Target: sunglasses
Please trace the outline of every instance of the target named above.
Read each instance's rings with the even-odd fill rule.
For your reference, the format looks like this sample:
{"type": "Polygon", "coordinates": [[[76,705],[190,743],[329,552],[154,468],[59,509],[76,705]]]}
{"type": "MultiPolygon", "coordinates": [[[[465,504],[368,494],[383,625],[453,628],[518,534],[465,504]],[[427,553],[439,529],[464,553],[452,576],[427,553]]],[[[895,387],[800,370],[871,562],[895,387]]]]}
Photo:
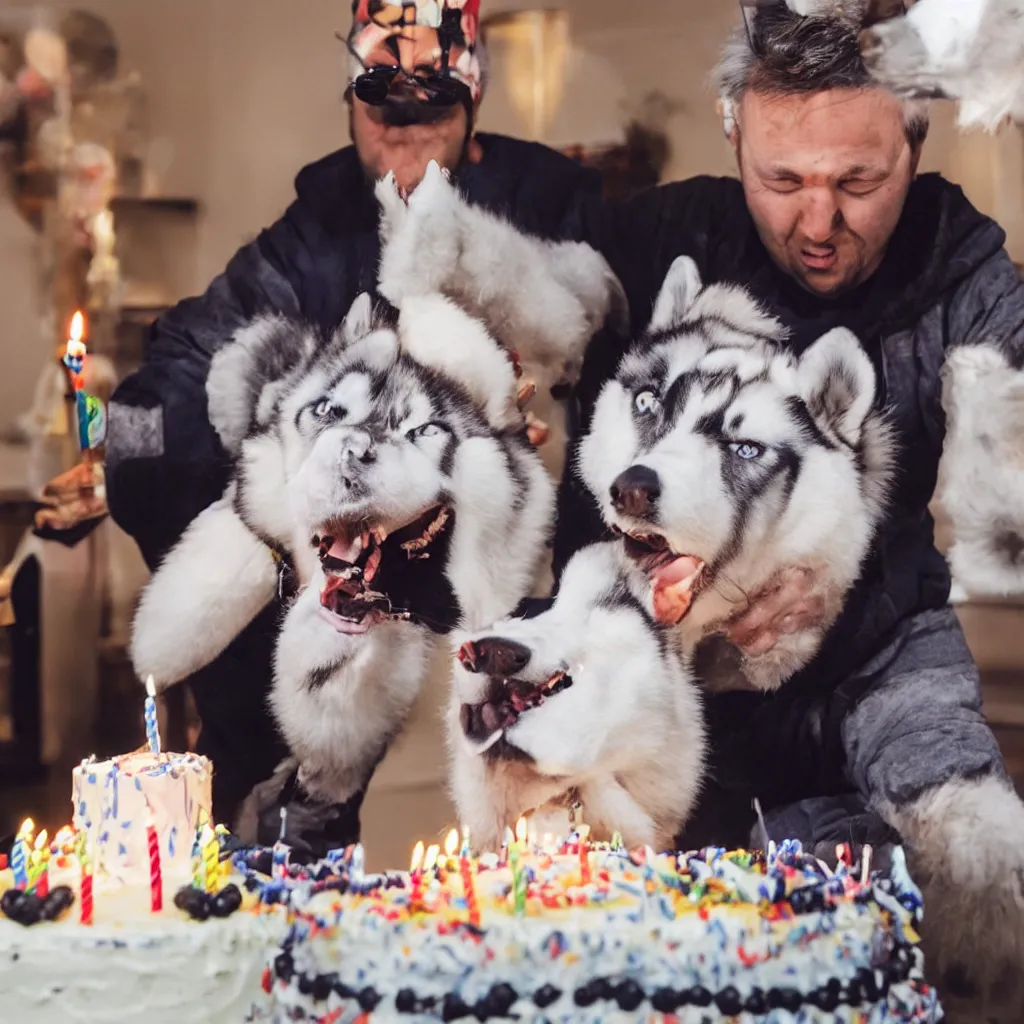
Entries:
{"type": "MultiPolygon", "coordinates": [[[[364,70],[352,80],[351,87],[357,98],[370,106],[379,106],[385,103],[397,78],[419,90],[422,102],[431,107],[451,107],[458,104],[471,105],[472,97],[468,85],[452,76],[449,59],[452,42],[447,33],[439,33],[441,45],[441,61],[439,69],[426,72],[409,72],[399,64],[368,66],[348,38],[343,38],[347,49],[364,70]]],[[[397,57],[397,43],[392,39],[393,51],[397,57]]]]}
{"type": "Polygon", "coordinates": [[[353,80],[352,88],[357,98],[368,105],[377,106],[385,103],[396,80],[401,80],[418,90],[421,95],[421,102],[433,107],[449,107],[470,101],[470,91],[464,83],[456,79],[446,70],[423,73],[410,73],[399,65],[380,65],[368,68],[353,80]]]}
{"type": "MultiPolygon", "coordinates": [[[[786,0],[738,0],[749,47],[756,57],[762,58],[765,54],[764,44],[756,28],[756,22],[759,11],[787,9],[786,0]]],[[[906,14],[908,9],[905,0],[870,0],[860,28],[866,28],[880,21],[906,14]]]]}

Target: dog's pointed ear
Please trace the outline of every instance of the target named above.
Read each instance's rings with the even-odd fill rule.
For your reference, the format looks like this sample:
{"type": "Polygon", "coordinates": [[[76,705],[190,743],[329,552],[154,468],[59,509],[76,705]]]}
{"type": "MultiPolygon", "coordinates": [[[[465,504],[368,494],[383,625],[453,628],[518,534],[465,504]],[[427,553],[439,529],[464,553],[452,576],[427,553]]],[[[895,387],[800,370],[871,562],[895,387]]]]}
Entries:
{"type": "Polygon", "coordinates": [[[669,270],[656,301],[653,314],[648,329],[651,334],[671,329],[681,323],[692,306],[703,287],[699,271],[695,262],[687,256],[680,256],[674,261],[669,270]]]}
{"type": "Polygon", "coordinates": [[[236,332],[232,341],[222,347],[213,357],[206,383],[209,417],[228,454],[237,454],[245,437],[258,419],[258,410],[265,405],[262,399],[267,389],[280,382],[308,359],[317,347],[316,334],[301,325],[282,316],[268,315],[258,317],[236,332]]]}
{"type": "Polygon", "coordinates": [[[341,339],[344,344],[351,345],[368,336],[376,327],[373,301],[369,293],[363,292],[357,296],[346,315],[341,327],[341,339]]]}
{"type": "Polygon", "coordinates": [[[799,361],[798,370],[801,394],[813,419],[825,433],[856,447],[860,442],[863,425],[874,404],[876,389],[875,371],[857,336],[845,328],[836,328],[821,337],[803,353],[799,361]]]}

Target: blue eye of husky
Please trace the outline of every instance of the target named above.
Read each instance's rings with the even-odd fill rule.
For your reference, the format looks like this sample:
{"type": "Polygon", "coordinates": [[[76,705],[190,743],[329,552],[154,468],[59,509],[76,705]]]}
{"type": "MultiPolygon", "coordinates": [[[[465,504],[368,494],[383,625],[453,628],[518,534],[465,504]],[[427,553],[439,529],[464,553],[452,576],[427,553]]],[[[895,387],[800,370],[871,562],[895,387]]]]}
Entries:
{"type": "Polygon", "coordinates": [[[655,413],[660,410],[661,404],[654,391],[648,389],[637,394],[634,401],[636,410],[643,415],[650,415],[655,413]]]}
{"type": "Polygon", "coordinates": [[[751,460],[759,458],[763,453],[764,449],[759,445],[749,442],[734,442],[729,445],[730,450],[740,458],[746,460],[751,460]]]}

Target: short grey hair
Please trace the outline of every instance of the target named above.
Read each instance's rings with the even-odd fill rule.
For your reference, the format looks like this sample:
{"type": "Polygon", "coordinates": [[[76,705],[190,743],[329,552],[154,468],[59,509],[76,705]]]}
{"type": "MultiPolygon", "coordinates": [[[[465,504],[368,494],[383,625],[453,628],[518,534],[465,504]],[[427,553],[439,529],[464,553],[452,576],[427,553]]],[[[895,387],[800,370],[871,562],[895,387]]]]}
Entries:
{"type": "MultiPolygon", "coordinates": [[[[758,6],[749,26],[742,25],[731,33],[714,74],[715,84],[722,99],[733,111],[748,89],[763,94],[794,94],[845,88],[857,89],[875,86],[860,54],[858,36],[862,26],[862,5],[848,2],[829,16],[802,16],[791,11],[783,0],[758,6]]],[[[929,121],[927,107],[923,102],[907,100],[903,102],[906,137],[913,149],[919,147],[927,136],[929,121]]]]}

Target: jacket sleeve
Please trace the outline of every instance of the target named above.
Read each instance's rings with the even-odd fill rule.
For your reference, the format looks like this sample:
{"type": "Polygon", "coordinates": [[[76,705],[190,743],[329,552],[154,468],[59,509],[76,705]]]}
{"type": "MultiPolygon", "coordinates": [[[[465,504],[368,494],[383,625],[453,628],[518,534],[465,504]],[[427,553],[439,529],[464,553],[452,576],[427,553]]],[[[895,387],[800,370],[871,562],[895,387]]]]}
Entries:
{"type": "Polygon", "coordinates": [[[851,707],[843,720],[842,737],[850,779],[872,809],[888,817],[929,790],[954,780],[1006,774],[998,744],[982,712],[979,675],[953,608],[947,607],[918,614],[901,622],[888,646],[839,688],[832,700],[851,707]]]}
{"type": "Polygon", "coordinates": [[[108,502],[113,519],[136,540],[149,567],[153,569],[197,514],[222,495],[230,464],[208,417],[205,383],[212,356],[245,323],[258,312],[270,310],[300,315],[304,303],[301,269],[308,256],[308,234],[301,209],[296,203],[281,220],[239,251],[202,297],[185,300],[158,320],[150,331],[141,367],[122,382],[111,399],[106,459],[108,502]]]}
{"type": "Polygon", "coordinates": [[[954,580],[970,594],[1003,596],[1024,594],[1024,414],[1024,281],[1004,250],[1000,247],[958,288],[949,305],[944,372],[943,404],[947,419],[939,502],[951,521],[955,540],[948,555],[954,580]]]}

